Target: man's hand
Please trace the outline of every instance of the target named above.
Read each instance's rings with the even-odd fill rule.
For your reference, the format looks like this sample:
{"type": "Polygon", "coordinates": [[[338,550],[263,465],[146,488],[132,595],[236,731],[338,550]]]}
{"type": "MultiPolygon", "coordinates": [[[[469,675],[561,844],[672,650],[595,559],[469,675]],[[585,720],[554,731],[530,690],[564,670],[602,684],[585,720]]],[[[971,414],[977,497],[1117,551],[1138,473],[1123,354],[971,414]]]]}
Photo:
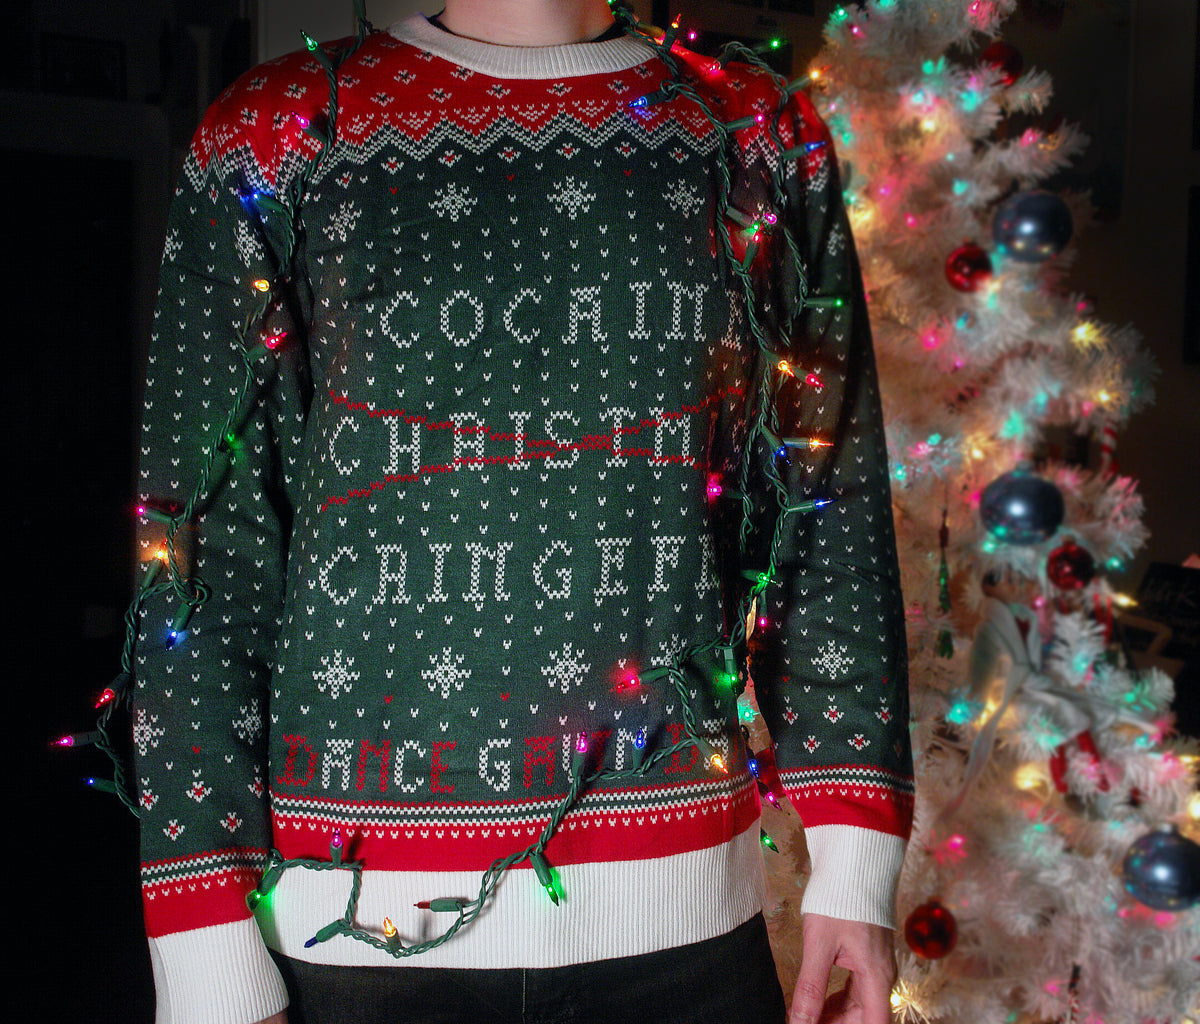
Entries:
{"type": "Polygon", "coordinates": [[[259,1022],[257,1024],[287,1024],[287,1018],[286,1011],[281,1011],[281,1012],[259,1022]]]}
{"type": "Polygon", "coordinates": [[[891,1024],[890,992],[896,977],[892,931],[880,926],[807,913],[804,917],[803,957],[787,1024],[891,1024]],[[826,998],[830,973],[833,966],[844,968],[851,973],[844,988],[826,998]]]}

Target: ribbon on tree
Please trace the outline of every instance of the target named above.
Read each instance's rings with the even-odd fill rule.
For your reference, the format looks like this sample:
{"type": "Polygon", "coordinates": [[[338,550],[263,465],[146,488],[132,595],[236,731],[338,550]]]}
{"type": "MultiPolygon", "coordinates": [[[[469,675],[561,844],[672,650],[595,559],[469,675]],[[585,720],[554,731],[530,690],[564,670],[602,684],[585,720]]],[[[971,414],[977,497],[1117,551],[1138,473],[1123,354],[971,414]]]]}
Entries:
{"type": "Polygon", "coordinates": [[[1041,640],[1034,612],[1027,608],[990,598],[985,600],[985,615],[973,641],[968,672],[968,701],[984,704],[998,675],[1004,674],[1002,699],[974,738],[961,788],[940,813],[939,820],[946,820],[958,810],[975,780],[980,776],[994,748],[999,724],[1009,707],[1015,704],[1027,717],[1038,715],[1053,726],[1060,740],[1054,755],[1061,758],[1065,780],[1065,747],[1073,741],[1100,764],[1091,734],[1122,721],[1148,733],[1155,731],[1154,724],[1042,672],[1041,640]]]}

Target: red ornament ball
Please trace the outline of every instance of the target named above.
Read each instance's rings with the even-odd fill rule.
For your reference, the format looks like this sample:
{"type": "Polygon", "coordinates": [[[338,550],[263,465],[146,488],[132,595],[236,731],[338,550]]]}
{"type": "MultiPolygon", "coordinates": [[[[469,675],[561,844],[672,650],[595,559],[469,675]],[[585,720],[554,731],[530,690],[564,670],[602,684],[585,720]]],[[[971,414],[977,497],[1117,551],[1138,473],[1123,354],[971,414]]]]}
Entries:
{"type": "Polygon", "coordinates": [[[949,954],[954,948],[957,938],[957,922],[952,913],[936,900],[931,900],[914,909],[904,923],[904,936],[907,944],[916,955],[926,959],[939,959],[949,954]]]}
{"type": "Polygon", "coordinates": [[[1068,540],[1048,554],[1046,567],[1048,579],[1061,590],[1074,590],[1083,589],[1096,575],[1096,565],[1093,556],[1085,549],[1072,540],[1068,540]]]}
{"type": "Polygon", "coordinates": [[[1024,63],[1021,53],[1013,45],[1000,41],[996,41],[984,49],[980,55],[980,62],[993,66],[1001,73],[1001,80],[1005,86],[1011,86],[1022,71],[1024,63]]]}
{"type": "Polygon", "coordinates": [[[945,265],[945,273],[947,280],[952,287],[961,292],[975,292],[991,277],[993,270],[990,257],[984,249],[974,243],[965,243],[950,254],[945,265]]]}

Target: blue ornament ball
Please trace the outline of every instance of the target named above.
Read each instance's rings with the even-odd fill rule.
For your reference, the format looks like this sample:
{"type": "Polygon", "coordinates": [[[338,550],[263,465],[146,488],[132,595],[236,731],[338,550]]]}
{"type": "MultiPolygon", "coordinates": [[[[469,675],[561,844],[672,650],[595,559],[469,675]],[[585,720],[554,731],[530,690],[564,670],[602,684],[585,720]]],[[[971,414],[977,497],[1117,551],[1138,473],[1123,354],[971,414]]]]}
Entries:
{"type": "Polygon", "coordinates": [[[1041,190],[1018,192],[1007,200],[998,209],[993,220],[993,236],[997,249],[1007,257],[1022,262],[1041,262],[1060,253],[1069,242],[1073,232],[1073,221],[1070,211],[1062,199],[1054,193],[1041,190]]]}
{"type": "Polygon", "coordinates": [[[1126,889],[1138,901],[1154,909],[1175,912],[1186,910],[1200,903],[1200,845],[1183,836],[1174,825],[1165,824],[1135,841],[1128,850],[1122,865],[1122,875],[1126,889]]]}
{"type": "Polygon", "coordinates": [[[985,528],[999,541],[1014,545],[1032,545],[1050,538],[1062,523],[1065,512],[1062,494],[1055,485],[1022,467],[1018,467],[994,480],[983,489],[979,511],[985,528]]]}

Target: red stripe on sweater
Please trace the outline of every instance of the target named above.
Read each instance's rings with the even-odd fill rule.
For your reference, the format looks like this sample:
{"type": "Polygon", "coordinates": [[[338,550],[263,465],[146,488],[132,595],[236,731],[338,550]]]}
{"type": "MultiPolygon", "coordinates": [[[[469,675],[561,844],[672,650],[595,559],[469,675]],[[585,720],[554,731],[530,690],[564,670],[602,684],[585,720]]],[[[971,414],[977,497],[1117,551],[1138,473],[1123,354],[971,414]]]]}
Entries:
{"type": "MultiPolygon", "coordinates": [[[[445,871],[486,869],[490,864],[534,844],[548,820],[544,814],[532,815],[527,822],[501,824],[451,820],[453,812],[448,808],[444,823],[392,823],[364,824],[321,810],[306,816],[276,812],[273,816],[277,848],[284,857],[329,860],[332,831],[340,828],[345,842],[343,859],[361,861],[367,870],[445,871]]],[[[650,809],[578,812],[567,815],[546,848],[546,856],[554,865],[656,858],[708,848],[723,843],[752,826],[760,811],[755,791],[748,787],[727,797],[650,809]]]]}
{"type": "Polygon", "coordinates": [[[796,785],[784,774],[784,789],[806,827],[835,824],[855,826],[894,835],[907,839],[911,830],[914,800],[913,795],[884,787],[860,783],[850,784],[815,783],[808,785],[796,785]]]}
{"type": "Polygon", "coordinates": [[[243,920],[250,916],[245,900],[246,894],[258,884],[259,873],[244,869],[232,869],[227,871],[177,879],[173,881],[142,886],[146,935],[152,939],[173,933],[243,920]]]}

